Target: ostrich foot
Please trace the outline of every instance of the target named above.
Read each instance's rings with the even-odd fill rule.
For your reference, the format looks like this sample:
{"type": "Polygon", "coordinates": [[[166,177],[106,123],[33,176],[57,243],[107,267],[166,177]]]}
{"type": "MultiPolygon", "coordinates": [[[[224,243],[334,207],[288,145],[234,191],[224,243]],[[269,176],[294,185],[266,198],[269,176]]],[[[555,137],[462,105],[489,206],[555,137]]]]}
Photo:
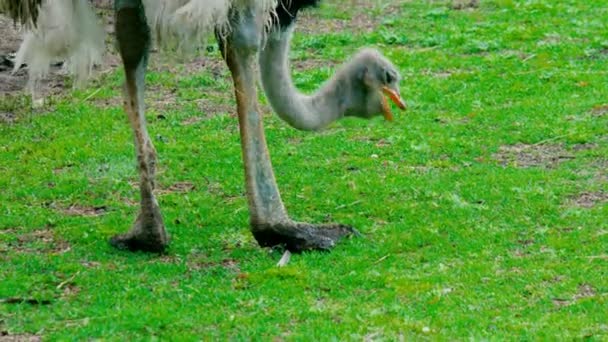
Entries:
{"type": "Polygon", "coordinates": [[[284,245],[286,249],[292,252],[297,253],[310,250],[318,250],[327,251],[334,247],[340,239],[354,235],[361,235],[358,231],[351,226],[339,224],[325,224],[317,225],[306,223],[290,221],[275,223],[252,224],[252,232],[255,238],[261,247],[271,247],[279,245],[284,245]]]}
{"type": "Polygon", "coordinates": [[[140,213],[134,224],[132,229],[127,233],[114,236],[109,241],[112,246],[118,249],[124,250],[163,253],[168,244],[169,238],[166,232],[160,211],[157,206],[151,213],[140,213]]]}

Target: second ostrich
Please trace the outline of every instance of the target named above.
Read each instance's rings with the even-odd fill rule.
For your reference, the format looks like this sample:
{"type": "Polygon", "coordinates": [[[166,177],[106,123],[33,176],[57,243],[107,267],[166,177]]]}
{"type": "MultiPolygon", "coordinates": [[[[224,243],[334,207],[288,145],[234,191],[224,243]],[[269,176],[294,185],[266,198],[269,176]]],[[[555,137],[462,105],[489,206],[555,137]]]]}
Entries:
{"type": "MultiPolygon", "coordinates": [[[[158,203],[154,194],[156,153],[146,127],[144,112],[144,79],[153,32],[161,40],[178,39],[182,42],[190,42],[214,29],[234,82],[252,234],[261,246],[283,245],[292,252],[319,249],[330,249],[341,238],[354,232],[354,228],[339,224],[318,225],[293,221],[288,215],[279,193],[266,144],[261,114],[257,100],[257,80],[256,63],[259,67],[263,87],[272,108],[288,124],[299,130],[318,130],[346,116],[366,118],[382,116],[391,121],[392,117],[387,98],[404,110],[405,105],[399,93],[400,76],[398,70],[376,50],[363,49],[340,68],[315,94],[307,95],[298,92],[291,79],[288,58],[290,43],[298,13],[301,9],[318,4],[318,0],[115,0],[116,36],[125,74],[124,109],[128,116],[135,138],[138,170],[140,175],[141,208],[131,231],[111,238],[110,243],[118,248],[159,252],[165,249],[169,241],[158,203]]],[[[0,0],[0,9],[23,23],[35,23],[46,15],[45,10],[55,2],[81,4],[84,0],[0,0]]]]}

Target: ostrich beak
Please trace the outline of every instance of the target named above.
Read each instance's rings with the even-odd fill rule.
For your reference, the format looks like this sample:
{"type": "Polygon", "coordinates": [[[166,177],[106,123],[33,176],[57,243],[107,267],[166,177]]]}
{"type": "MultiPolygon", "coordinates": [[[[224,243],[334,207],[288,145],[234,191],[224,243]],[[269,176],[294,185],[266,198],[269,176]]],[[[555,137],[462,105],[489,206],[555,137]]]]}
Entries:
{"type": "MultiPolygon", "coordinates": [[[[404,110],[406,109],[406,105],[400,95],[398,91],[390,88],[386,86],[382,87],[382,92],[396,105],[401,109],[404,110]]],[[[385,120],[389,121],[393,121],[393,115],[389,106],[387,99],[383,97],[382,100],[383,113],[385,120]]]]}

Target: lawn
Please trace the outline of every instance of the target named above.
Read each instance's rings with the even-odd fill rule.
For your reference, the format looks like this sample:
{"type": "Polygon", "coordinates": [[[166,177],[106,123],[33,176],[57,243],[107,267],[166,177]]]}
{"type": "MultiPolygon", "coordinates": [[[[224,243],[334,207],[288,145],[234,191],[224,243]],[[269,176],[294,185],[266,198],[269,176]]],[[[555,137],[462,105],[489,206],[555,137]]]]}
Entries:
{"type": "Polygon", "coordinates": [[[404,78],[401,90],[410,107],[394,121],[345,119],[318,133],[299,132],[284,124],[265,104],[267,137],[281,193],[291,216],[301,221],[346,223],[357,227],[364,237],[345,240],[330,253],[295,254],[286,268],[275,267],[282,253],[259,248],[250,234],[235,106],[230,78],[216,48],[209,46],[206,57],[194,56],[181,65],[154,53],[148,78],[147,113],[150,130],[159,153],[159,200],[172,241],[166,255],[122,252],[109,247],[108,238],[129,228],[137,211],[138,189],[132,135],[121,105],[122,70],[113,67],[100,73],[87,88],[53,96],[46,107],[32,111],[27,95],[3,94],[1,98],[0,139],[0,338],[143,340],[413,340],[534,340],[573,339],[608,340],[608,10],[604,0],[481,0],[480,6],[455,6],[445,1],[329,1],[302,17],[293,47],[294,80],[302,91],[312,91],[328,78],[339,64],[363,46],[376,46],[398,66],[404,78]]]}

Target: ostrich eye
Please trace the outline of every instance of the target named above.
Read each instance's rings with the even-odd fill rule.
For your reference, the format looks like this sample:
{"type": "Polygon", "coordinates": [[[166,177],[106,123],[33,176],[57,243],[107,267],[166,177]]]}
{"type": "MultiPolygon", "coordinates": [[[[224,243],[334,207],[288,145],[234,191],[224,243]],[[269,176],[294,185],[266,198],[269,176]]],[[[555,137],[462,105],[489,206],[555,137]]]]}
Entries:
{"type": "Polygon", "coordinates": [[[386,84],[390,84],[396,80],[396,76],[393,72],[389,70],[385,70],[385,80],[386,84]]]}

